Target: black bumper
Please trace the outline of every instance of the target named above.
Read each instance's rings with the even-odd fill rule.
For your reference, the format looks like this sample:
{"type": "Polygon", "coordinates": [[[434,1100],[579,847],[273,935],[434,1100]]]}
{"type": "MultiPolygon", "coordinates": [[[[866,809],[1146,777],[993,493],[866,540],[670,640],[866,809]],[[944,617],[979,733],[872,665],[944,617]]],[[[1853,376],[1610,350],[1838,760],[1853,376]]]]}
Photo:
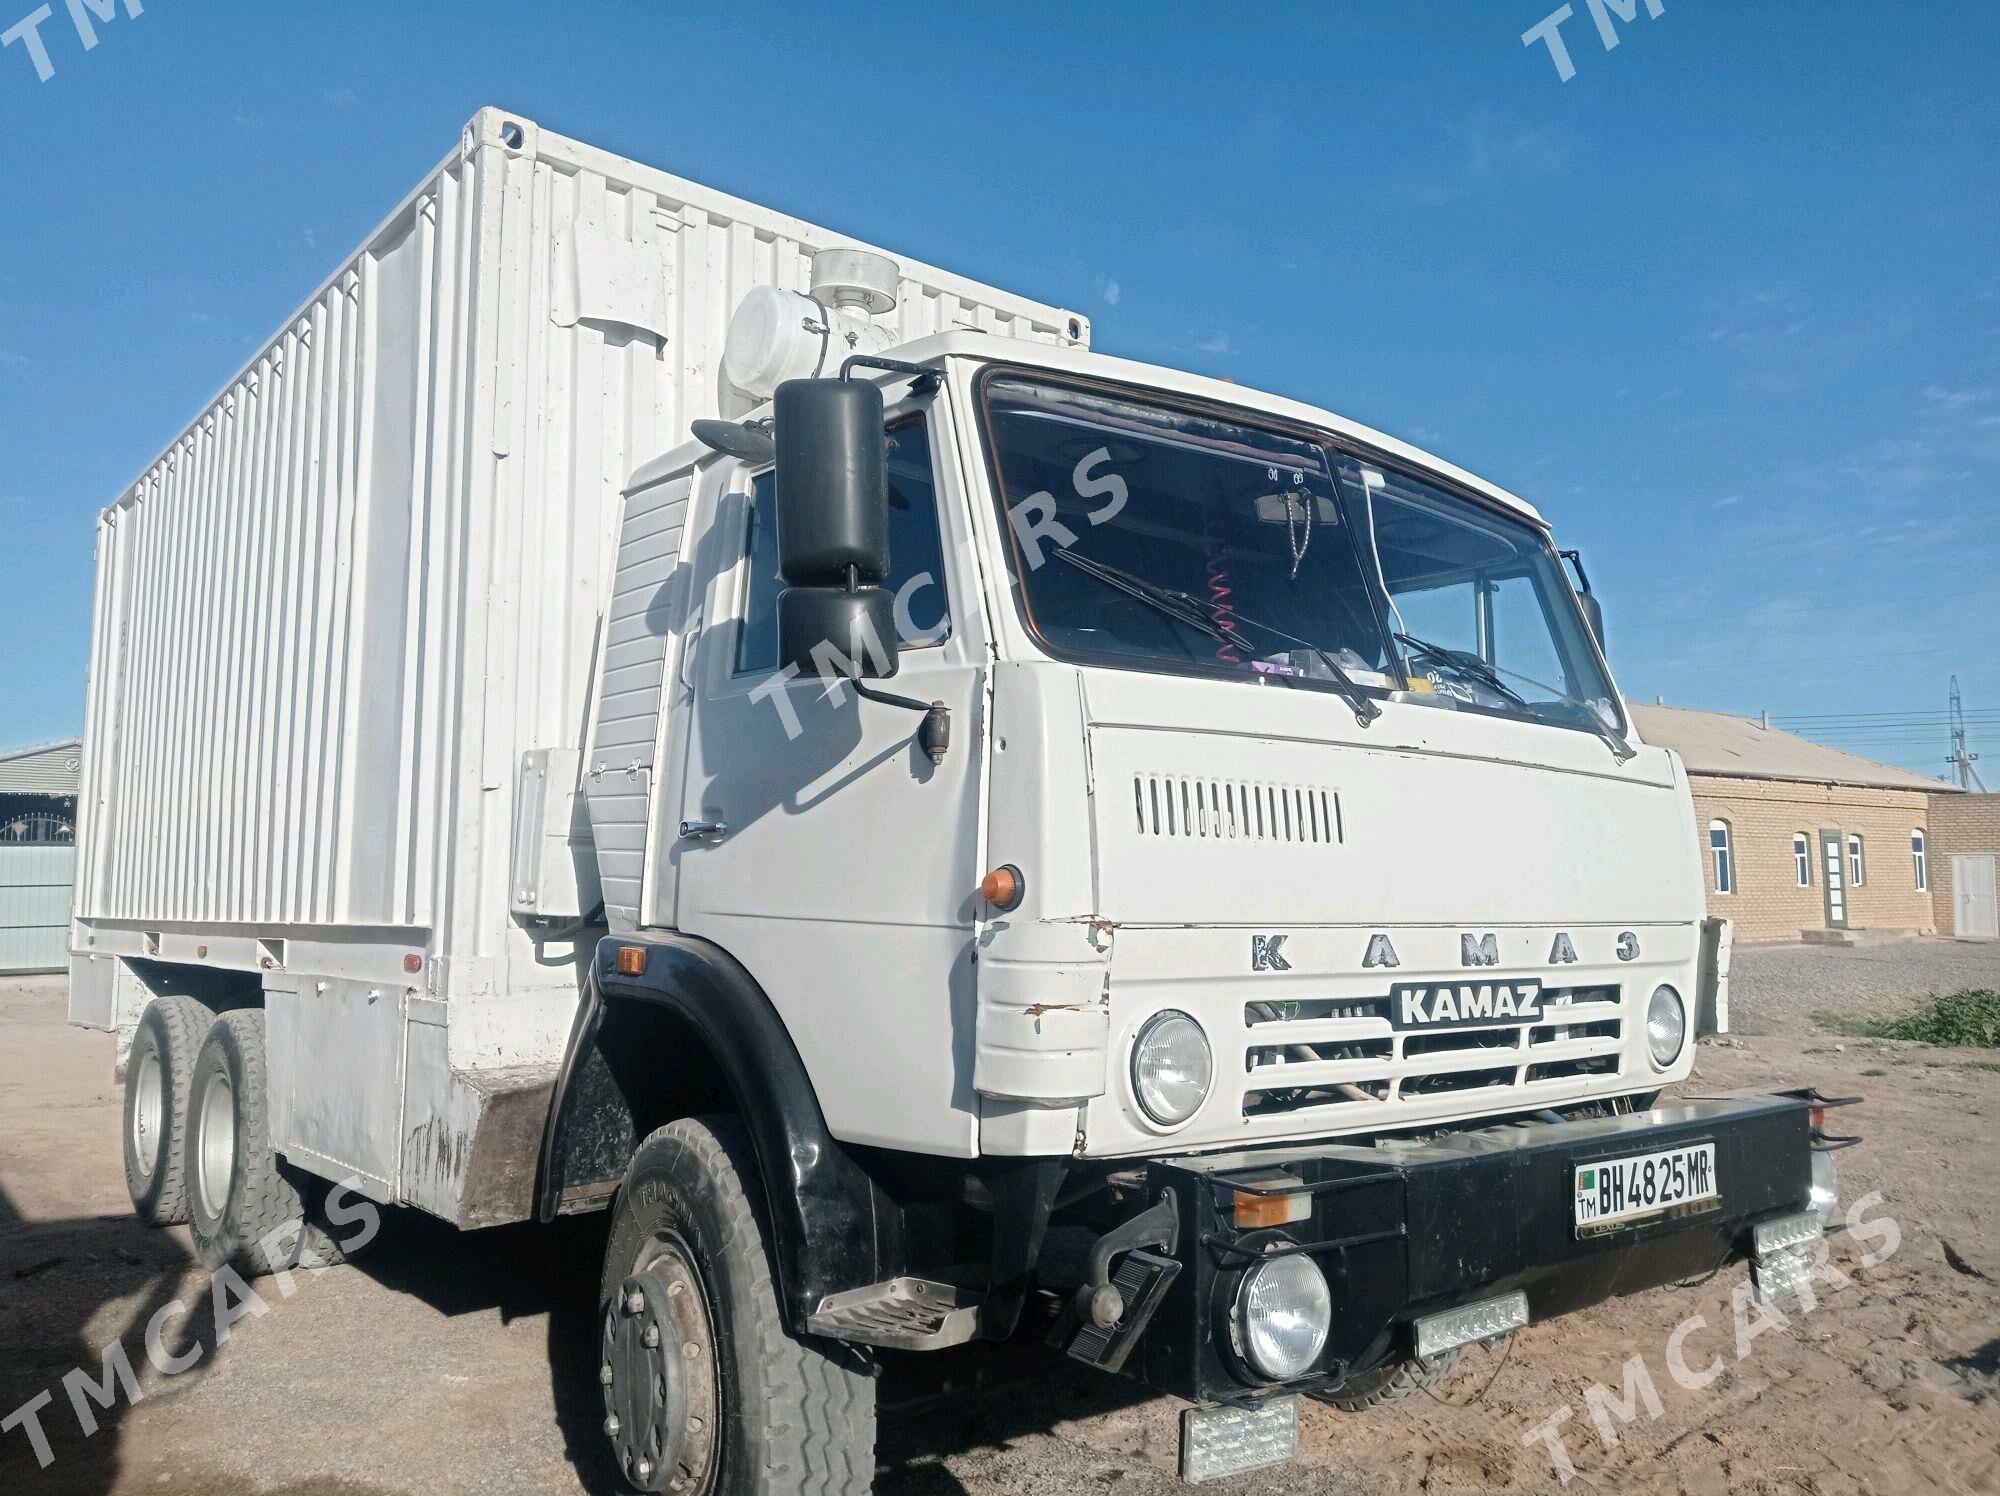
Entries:
{"type": "Polygon", "coordinates": [[[1165,1392],[1202,1403],[1240,1402],[1270,1391],[1236,1357],[1229,1343],[1230,1315],[1241,1273],[1273,1241],[1273,1233],[1237,1230],[1234,1187],[1283,1172],[1312,1195],[1310,1218],[1282,1228],[1282,1235],[1313,1256],[1326,1274],[1334,1299],[1333,1332],[1317,1372],[1291,1388],[1319,1391],[1407,1349],[1410,1321],[1429,1313],[1517,1289],[1526,1292],[1531,1320],[1543,1320],[1617,1296],[1704,1274],[1748,1254],[1752,1225],[1808,1208],[1812,1136],[1809,1100],[1777,1096],[1673,1104],[1623,1117],[1493,1128],[1399,1149],[1344,1146],[1151,1161],[1146,1186],[1149,1204],[1173,1192],[1179,1221],[1178,1272],[1125,1366],[1126,1372],[1165,1392]],[[1649,1219],[1606,1235],[1580,1237],[1573,1221],[1574,1167],[1700,1141],[1713,1142],[1719,1199],[1684,1215],[1649,1219]]]}

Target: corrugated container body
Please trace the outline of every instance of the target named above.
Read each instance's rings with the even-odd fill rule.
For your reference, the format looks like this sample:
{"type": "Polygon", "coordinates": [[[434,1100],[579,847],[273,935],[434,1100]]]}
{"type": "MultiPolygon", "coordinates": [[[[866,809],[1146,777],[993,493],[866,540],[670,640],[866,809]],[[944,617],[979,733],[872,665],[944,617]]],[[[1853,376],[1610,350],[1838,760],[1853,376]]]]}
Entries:
{"type": "MultiPolygon", "coordinates": [[[[334,929],[449,960],[454,991],[560,985],[508,913],[508,846],[516,768],[526,750],[580,747],[623,487],[635,466],[684,439],[691,419],[718,413],[722,343],[731,311],[754,285],[807,288],[811,251],[849,240],[552,134],[519,117],[487,109],[469,125],[460,146],[101,517],[76,916],[86,929],[234,929],[233,934],[334,929]]],[[[1047,342],[1085,340],[1082,320],[901,260],[901,305],[878,320],[905,339],[961,325],[1047,342]]]]}

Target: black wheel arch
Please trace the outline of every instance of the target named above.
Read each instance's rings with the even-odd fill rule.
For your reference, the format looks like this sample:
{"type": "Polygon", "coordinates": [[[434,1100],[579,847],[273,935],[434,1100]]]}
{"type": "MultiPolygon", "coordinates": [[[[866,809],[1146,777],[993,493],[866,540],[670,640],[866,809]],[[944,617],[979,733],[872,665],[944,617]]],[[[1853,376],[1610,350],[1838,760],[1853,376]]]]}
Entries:
{"type": "Polygon", "coordinates": [[[664,1120],[722,1110],[738,1115],[753,1144],[771,1227],[775,1274],[789,1324],[798,1331],[827,1295],[875,1284],[902,1271],[902,1219],[895,1202],[829,1131],[805,1067],[775,1006],[740,963],[712,942],[673,932],[651,931],[603,938],[595,953],[552,1097],[541,1150],[535,1213],[545,1223],[567,1208],[584,1210],[606,1202],[642,1137],[664,1120]],[[636,946],[646,951],[643,975],[618,972],[617,951],[636,946]]]}

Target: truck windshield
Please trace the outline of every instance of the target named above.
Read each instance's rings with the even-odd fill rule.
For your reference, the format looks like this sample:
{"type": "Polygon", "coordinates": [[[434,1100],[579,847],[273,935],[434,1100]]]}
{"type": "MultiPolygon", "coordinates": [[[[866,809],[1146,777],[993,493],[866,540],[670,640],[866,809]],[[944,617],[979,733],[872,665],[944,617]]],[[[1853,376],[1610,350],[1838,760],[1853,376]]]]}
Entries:
{"type": "Polygon", "coordinates": [[[1539,529],[1409,476],[1230,416],[1136,399],[1105,389],[996,369],[981,381],[982,410],[1025,620],[1043,645],[1057,656],[1168,672],[1282,679],[1285,683],[1379,696],[1404,688],[1426,704],[1541,720],[1597,732],[1621,722],[1549,542],[1539,529]],[[1105,585],[1114,567],[1127,585],[1105,585]]]}

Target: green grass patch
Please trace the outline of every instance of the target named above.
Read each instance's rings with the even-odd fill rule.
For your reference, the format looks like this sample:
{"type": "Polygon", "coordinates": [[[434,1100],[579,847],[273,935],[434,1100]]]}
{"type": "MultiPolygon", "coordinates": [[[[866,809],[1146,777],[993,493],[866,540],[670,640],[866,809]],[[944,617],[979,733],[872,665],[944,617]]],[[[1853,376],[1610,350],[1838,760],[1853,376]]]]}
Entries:
{"type": "Polygon", "coordinates": [[[1867,1032],[1875,1037],[1953,1047],[2000,1047],[2000,991],[1989,989],[1969,989],[1932,999],[1925,1007],[1904,1018],[1867,1025],[1867,1032]]]}

